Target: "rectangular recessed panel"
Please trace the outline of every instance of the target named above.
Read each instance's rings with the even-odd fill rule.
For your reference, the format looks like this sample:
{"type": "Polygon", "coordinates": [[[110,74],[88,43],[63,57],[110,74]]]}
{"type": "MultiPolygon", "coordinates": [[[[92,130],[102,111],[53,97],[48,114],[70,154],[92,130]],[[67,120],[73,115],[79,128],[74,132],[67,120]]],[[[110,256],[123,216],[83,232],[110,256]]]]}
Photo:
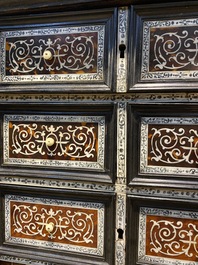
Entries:
{"type": "Polygon", "coordinates": [[[166,80],[174,79],[178,80],[193,79],[197,79],[198,77],[197,34],[197,27],[198,19],[194,18],[195,19],[168,20],[158,21],[159,20],[151,21],[145,21],[143,24],[143,38],[142,59],[141,76],[141,80],[154,80],[159,81],[163,79],[166,80]]]}
{"type": "Polygon", "coordinates": [[[156,263],[161,264],[179,264],[183,265],[192,264],[197,261],[198,254],[198,247],[197,249],[198,239],[197,235],[198,229],[198,214],[195,212],[185,211],[166,209],[162,209],[141,207],[140,210],[139,237],[139,261],[144,262],[149,262],[152,264],[156,263]]]}
{"type": "Polygon", "coordinates": [[[1,32],[1,80],[4,82],[27,82],[38,81],[42,82],[77,81],[102,81],[104,77],[103,61],[104,59],[104,45],[105,25],[94,25],[90,26],[69,27],[61,28],[51,28],[24,30],[1,32]]]}
{"type": "Polygon", "coordinates": [[[4,164],[49,166],[74,168],[87,168],[104,170],[104,159],[105,137],[105,116],[74,116],[30,115],[4,115],[4,164]]]}
{"type": "Polygon", "coordinates": [[[198,173],[197,167],[198,163],[198,154],[197,150],[198,140],[198,129],[197,131],[198,119],[196,118],[186,118],[156,117],[143,117],[141,121],[141,138],[140,171],[141,173],[164,174],[180,174],[184,175],[186,174],[197,175],[198,173]]]}
{"type": "Polygon", "coordinates": [[[100,203],[95,203],[79,201],[60,200],[28,197],[10,195],[6,195],[5,200],[5,231],[5,238],[6,242],[11,242],[17,244],[27,245],[41,247],[72,251],[86,253],[103,256],[104,230],[104,205],[100,203]]]}

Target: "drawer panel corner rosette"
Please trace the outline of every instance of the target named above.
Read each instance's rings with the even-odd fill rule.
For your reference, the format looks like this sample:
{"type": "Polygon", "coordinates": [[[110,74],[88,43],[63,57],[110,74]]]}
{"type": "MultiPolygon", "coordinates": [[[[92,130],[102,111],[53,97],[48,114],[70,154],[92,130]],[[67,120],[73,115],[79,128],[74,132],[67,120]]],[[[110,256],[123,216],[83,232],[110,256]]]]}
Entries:
{"type": "Polygon", "coordinates": [[[198,171],[197,167],[198,163],[198,154],[197,150],[198,140],[198,132],[197,128],[198,122],[198,118],[192,117],[193,118],[187,117],[141,117],[141,131],[140,164],[140,173],[144,173],[172,175],[183,175],[198,176],[198,171]]]}
{"type": "Polygon", "coordinates": [[[57,167],[72,169],[76,169],[95,170],[103,172],[105,171],[104,159],[105,153],[105,145],[106,123],[105,116],[81,116],[59,115],[4,115],[4,156],[3,161],[4,165],[32,166],[57,167]]]}
{"type": "Polygon", "coordinates": [[[198,62],[197,49],[198,51],[197,42],[197,30],[198,18],[191,18],[189,19],[172,20],[154,21],[149,20],[143,22],[143,43],[142,52],[141,81],[152,81],[163,82],[163,80],[169,81],[173,80],[178,81],[187,82],[189,79],[197,81],[198,77],[198,62]]]}
{"type": "Polygon", "coordinates": [[[104,60],[108,61],[104,46],[108,44],[105,35],[106,27],[105,23],[100,25],[74,26],[59,28],[57,27],[25,30],[9,31],[1,32],[0,39],[1,37],[1,82],[5,83],[42,82],[88,82],[95,83],[100,82],[104,83],[104,60]]]}
{"type": "Polygon", "coordinates": [[[5,195],[5,242],[10,243],[32,247],[41,247],[49,250],[49,249],[87,254],[98,256],[104,256],[104,226],[105,206],[103,203],[76,201],[41,198],[12,195],[5,195]]]}
{"type": "Polygon", "coordinates": [[[198,239],[197,235],[198,229],[198,216],[197,212],[193,211],[178,210],[168,209],[152,208],[148,207],[140,207],[139,226],[138,262],[142,264],[166,264],[173,265],[177,264],[182,265],[188,265],[197,264],[198,252],[197,245],[198,239]]]}

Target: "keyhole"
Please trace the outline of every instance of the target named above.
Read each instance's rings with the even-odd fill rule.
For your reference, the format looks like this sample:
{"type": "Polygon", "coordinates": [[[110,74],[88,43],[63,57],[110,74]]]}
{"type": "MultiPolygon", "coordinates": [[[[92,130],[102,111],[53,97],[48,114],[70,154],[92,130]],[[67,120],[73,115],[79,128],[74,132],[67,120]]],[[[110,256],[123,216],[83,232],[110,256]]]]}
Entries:
{"type": "Polygon", "coordinates": [[[118,239],[123,239],[123,238],[124,231],[123,230],[119,228],[118,230],[117,228],[118,235],[118,239]]]}
{"type": "Polygon", "coordinates": [[[124,44],[120,44],[119,47],[120,54],[120,58],[124,58],[124,54],[126,49],[126,45],[124,44]]]}

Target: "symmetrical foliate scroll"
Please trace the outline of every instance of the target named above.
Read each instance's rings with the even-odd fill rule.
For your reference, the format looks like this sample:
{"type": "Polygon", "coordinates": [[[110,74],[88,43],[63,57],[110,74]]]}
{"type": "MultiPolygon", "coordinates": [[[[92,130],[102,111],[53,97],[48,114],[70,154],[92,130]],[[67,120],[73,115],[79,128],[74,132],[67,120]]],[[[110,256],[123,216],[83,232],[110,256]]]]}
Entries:
{"type": "Polygon", "coordinates": [[[26,245],[64,250],[87,253],[95,255],[103,255],[104,231],[104,205],[100,203],[83,202],[38,198],[10,195],[6,195],[5,206],[5,220],[6,224],[5,228],[6,242],[11,242],[26,245]]]}
{"type": "Polygon", "coordinates": [[[10,31],[2,32],[0,37],[1,61],[1,82],[39,82],[80,81],[102,81],[104,77],[104,59],[105,25],[93,25],[91,26],[68,27],[62,28],[50,28],[26,30],[10,31]]]}
{"type": "Polygon", "coordinates": [[[62,166],[72,168],[88,168],[104,170],[104,159],[105,137],[105,116],[54,116],[50,115],[46,116],[32,115],[4,115],[4,164],[31,165],[59,167],[62,166]]]}

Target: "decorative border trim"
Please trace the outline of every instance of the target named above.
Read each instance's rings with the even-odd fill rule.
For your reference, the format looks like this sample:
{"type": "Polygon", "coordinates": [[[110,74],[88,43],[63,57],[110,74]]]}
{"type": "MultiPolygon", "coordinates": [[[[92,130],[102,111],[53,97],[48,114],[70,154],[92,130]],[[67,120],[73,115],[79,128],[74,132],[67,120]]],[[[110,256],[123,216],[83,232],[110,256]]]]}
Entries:
{"type": "Polygon", "coordinates": [[[154,92],[156,93],[135,93],[121,94],[123,93],[117,94],[85,94],[41,94],[43,93],[38,94],[18,93],[20,94],[6,93],[0,93],[0,103],[36,103],[34,104],[43,103],[72,103],[76,104],[83,103],[97,103],[95,102],[102,103],[120,102],[137,103],[142,103],[142,99],[145,103],[168,102],[166,103],[177,102],[189,102],[193,103],[193,102],[197,103],[198,97],[198,93],[191,92],[187,93],[160,93],[154,92]]]}
{"type": "Polygon", "coordinates": [[[24,82],[67,82],[78,82],[87,81],[96,82],[100,81],[104,79],[104,57],[105,29],[105,25],[93,25],[89,26],[70,27],[60,28],[51,28],[24,30],[12,31],[2,32],[0,36],[0,49],[1,53],[0,57],[1,65],[0,70],[1,82],[6,83],[11,83],[15,82],[19,83],[24,82]],[[6,60],[6,39],[12,37],[37,36],[60,35],[65,34],[80,33],[84,32],[98,32],[98,52],[97,56],[98,60],[97,63],[97,73],[91,74],[93,73],[83,74],[60,74],[30,75],[10,76],[6,76],[5,62],[6,60]]]}
{"type": "Polygon", "coordinates": [[[198,124],[198,118],[187,118],[177,117],[173,118],[169,117],[142,117],[141,120],[141,133],[140,154],[140,173],[156,175],[156,174],[169,175],[175,174],[178,175],[190,175],[197,176],[198,174],[198,169],[194,168],[181,167],[177,166],[178,167],[172,166],[173,167],[167,166],[151,166],[147,164],[148,152],[148,125],[151,124],[164,124],[162,125],[172,124],[185,125],[198,124]]]}
{"type": "Polygon", "coordinates": [[[118,102],[117,115],[117,181],[118,179],[117,183],[120,184],[125,184],[126,182],[126,149],[127,129],[127,106],[125,102],[120,102],[119,104],[118,102]]]}
{"type": "MultiPolygon", "coordinates": [[[[32,260],[32,259],[21,258],[9,256],[4,255],[0,255],[0,260],[2,261],[9,262],[13,262],[18,264],[27,265],[52,265],[51,261],[49,264],[49,262],[32,260]]],[[[55,265],[54,263],[53,265],[55,265]]]]}
{"type": "Polygon", "coordinates": [[[71,252],[86,253],[88,254],[102,256],[104,251],[104,216],[105,208],[103,203],[97,203],[73,201],[42,198],[38,198],[13,195],[5,195],[5,224],[6,222],[5,231],[5,241],[18,244],[41,247],[50,248],[61,250],[66,250],[71,252]],[[11,221],[10,203],[13,199],[15,201],[28,202],[38,204],[58,206],[78,207],[84,209],[94,209],[98,210],[98,222],[97,220],[98,228],[98,245],[96,249],[85,247],[76,246],[67,244],[48,242],[50,241],[41,241],[33,239],[15,238],[11,236],[11,226],[10,219],[11,221]]]}
{"type": "Polygon", "coordinates": [[[143,81],[150,80],[148,81],[156,80],[154,81],[167,80],[169,79],[174,80],[181,80],[183,81],[187,79],[197,79],[198,75],[198,71],[168,71],[162,72],[164,71],[154,72],[149,72],[149,64],[150,42],[150,34],[151,28],[173,27],[177,27],[186,26],[184,27],[197,26],[198,24],[198,18],[192,19],[173,20],[153,21],[144,21],[143,26],[143,34],[142,55],[142,59],[141,76],[141,80],[143,81]]]}
{"type": "Polygon", "coordinates": [[[138,251],[138,262],[145,264],[145,262],[148,262],[152,264],[155,263],[171,265],[176,265],[174,264],[183,265],[195,265],[196,263],[197,262],[188,261],[184,261],[176,259],[159,257],[149,256],[145,254],[146,245],[146,218],[148,214],[151,215],[181,218],[186,218],[194,220],[198,218],[198,215],[194,213],[196,212],[183,211],[167,209],[150,208],[144,207],[140,207],[139,212],[139,230],[138,251]]]}
{"type": "Polygon", "coordinates": [[[99,184],[91,182],[87,182],[73,181],[75,182],[70,181],[66,181],[57,179],[48,179],[44,178],[40,179],[37,178],[16,176],[16,177],[9,176],[5,177],[6,176],[1,176],[0,179],[0,184],[19,185],[25,186],[42,187],[48,188],[63,189],[73,190],[77,189],[84,190],[99,192],[115,192],[115,189],[114,185],[103,184],[99,184]]]}
{"type": "Polygon", "coordinates": [[[95,169],[104,171],[104,167],[105,145],[105,116],[69,116],[35,115],[4,115],[4,123],[3,127],[4,137],[4,156],[3,160],[6,165],[29,165],[51,167],[59,167],[76,168],[91,169],[95,169]],[[25,121],[40,122],[45,121],[50,122],[72,122],[70,123],[79,122],[94,122],[98,123],[98,155],[97,162],[87,162],[77,161],[51,160],[18,158],[9,158],[9,121],[18,121],[22,122],[25,121]]]}

